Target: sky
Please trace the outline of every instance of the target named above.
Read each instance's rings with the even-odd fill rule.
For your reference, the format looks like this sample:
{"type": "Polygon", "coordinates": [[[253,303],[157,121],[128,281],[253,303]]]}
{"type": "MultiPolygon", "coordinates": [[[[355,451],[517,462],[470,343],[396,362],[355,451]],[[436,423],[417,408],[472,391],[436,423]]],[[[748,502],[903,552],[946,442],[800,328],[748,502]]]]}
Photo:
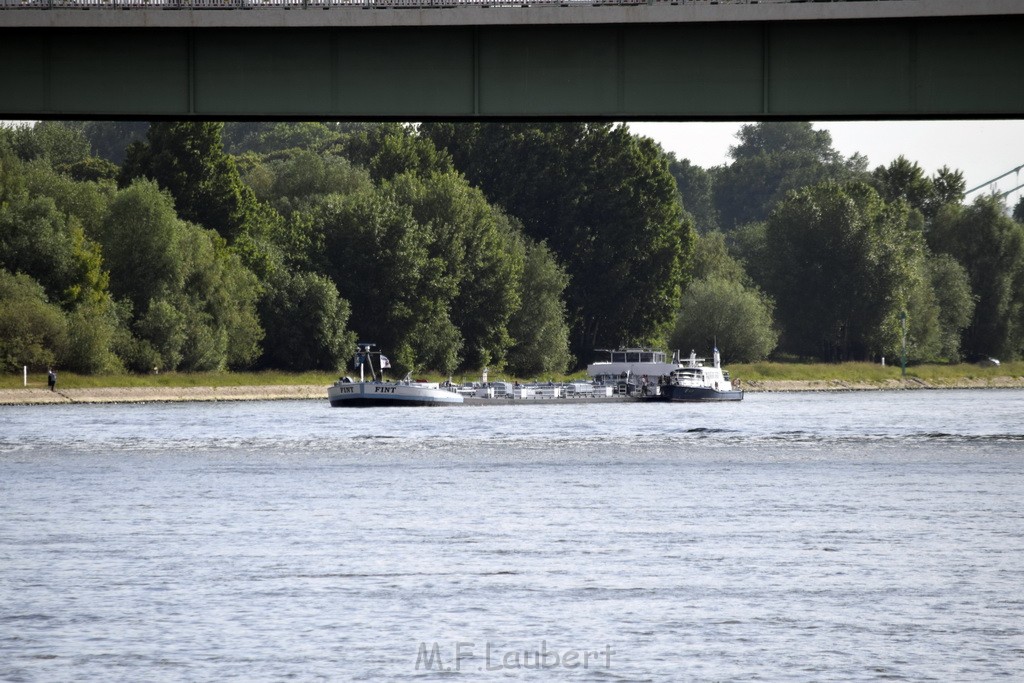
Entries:
{"type": "MultiPolygon", "coordinates": [[[[918,163],[929,176],[944,165],[963,171],[968,190],[986,183],[980,193],[996,186],[1001,193],[1024,183],[1024,168],[990,185],[989,180],[1024,164],[1024,120],[998,121],[903,121],[833,122],[815,123],[813,128],[830,130],[835,150],[848,157],[858,152],[868,157],[870,169],[889,163],[901,155],[918,163]]],[[[666,150],[705,168],[730,162],[728,149],[737,142],[735,135],[743,123],[642,123],[629,123],[630,131],[654,138],[666,150]]],[[[1017,190],[1006,199],[1012,207],[1023,194],[1024,190],[1017,190]]]]}

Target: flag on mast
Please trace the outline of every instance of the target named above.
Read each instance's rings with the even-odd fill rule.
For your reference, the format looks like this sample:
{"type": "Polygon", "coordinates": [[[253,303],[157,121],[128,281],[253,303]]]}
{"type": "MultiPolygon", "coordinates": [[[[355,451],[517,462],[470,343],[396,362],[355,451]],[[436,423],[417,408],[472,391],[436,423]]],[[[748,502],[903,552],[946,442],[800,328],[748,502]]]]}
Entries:
{"type": "Polygon", "coordinates": [[[380,359],[380,363],[381,369],[390,369],[391,365],[389,359],[385,355],[381,354],[380,359]]]}

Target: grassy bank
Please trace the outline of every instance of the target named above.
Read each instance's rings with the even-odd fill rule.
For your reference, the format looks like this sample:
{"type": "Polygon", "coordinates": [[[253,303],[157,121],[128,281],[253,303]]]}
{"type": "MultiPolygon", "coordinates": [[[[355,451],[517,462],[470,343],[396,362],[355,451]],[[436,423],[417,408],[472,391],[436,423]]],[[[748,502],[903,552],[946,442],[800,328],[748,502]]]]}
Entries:
{"type": "MultiPolygon", "coordinates": [[[[65,372],[59,372],[59,389],[155,387],[166,388],[192,387],[282,386],[293,385],[327,386],[337,379],[338,373],[313,372],[293,373],[268,371],[252,372],[165,373],[152,375],[81,375],[65,372]]],[[[750,364],[735,364],[728,367],[733,377],[746,381],[831,381],[879,383],[900,378],[900,368],[866,363],[844,363],[840,364],[759,362],[750,364]]],[[[958,380],[988,379],[996,377],[1024,377],[1024,360],[995,367],[982,367],[970,364],[948,365],[917,365],[908,367],[906,376],[930,382],[946,383],[958,380]]],[[[0,375],[0,389],[22,388],[22,375],[0,375]]],[[[46,387],[46,373],[34,372],[29,375],[29,387],[46,387]]],[[[584,377],[586,373],[577,373],[571,376],[561,375],[539,378],[519,378],[525,381],[553,379],[557,382],[584,377]]],[[[478,373],[455,373],[452,378],[455,382],[480,380],[478,373]]],[[[418,373],[416,377],[435,381],[448,379],[435,373],[418,373]]],[[[490,375],[491,380],[515,379],[493,371],[490,375]]]]}
{"type": "MultiPolygon", "coordinates": [[[[748,364],[735,364],[728,367],[732,376],[745,381],[805,381],[882,382],[901,379],[901,370],[898,364],[883,366],[871,363],[853,362],[836,364],[816,363],[789,363],[760,362],[748,364]]],[[[1024,377],[1024,361],[1004,363],[997,367],[983,367],[973,364],[927,364],[908,366],[907,377],[919,379],[929,382],[949,382],[957,380],[989,379],[996,377],[1024,377]]]]}

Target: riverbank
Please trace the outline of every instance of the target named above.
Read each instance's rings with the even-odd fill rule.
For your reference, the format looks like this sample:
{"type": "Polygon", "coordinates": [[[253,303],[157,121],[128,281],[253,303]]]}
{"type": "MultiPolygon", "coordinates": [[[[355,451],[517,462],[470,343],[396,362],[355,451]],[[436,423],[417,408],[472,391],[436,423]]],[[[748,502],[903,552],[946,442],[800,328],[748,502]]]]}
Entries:
{"type": "Polygon", "coordinates": [[[94,404],[127,403],[176,402],[287,400],[299,400],[326,399],[326,385],[264,385],[260,386],[165,387],[108,387],[59,389],[55,392],[45,388],[30,387],[15,389],[0,389],[0,405],[24,405],[77,403],[94,404]]]}
{"type": "MultiPolygon", "coordinates": [[[[0,389],[0,405],[88,404],[287,400],[326,400],[326,385],[264,385],[164,387],[97,387],[60,389],[52,392],[44,387],[28,387],[0,389]]],[[[1024,376],[992,376],[929,379],[912,378],[875,381],[816,380],[760,380],[740,381],[738,387],[749,393],[883,391],[957,389],[1024,388],[1024,376]]],[[[474,401],[474,405],[489,404],[512,404],[511,400],[474,401]]],[[[551,403],[565,403],[565,399],[555,399],[542,402],[551,403]]]]}
{"type": "Polygon", "coordinates": [[[911,377],[904,379],[889,379],[878,381],[814,380],[760,380],[740,381],[736,384],[746,392],[752,393],[767,392],[816,392],[925,390],[956,389],[1015,388],[1024,388],[1024,377],[1006,376],[983,377],[937,378],[927,380],[911,377]]]}

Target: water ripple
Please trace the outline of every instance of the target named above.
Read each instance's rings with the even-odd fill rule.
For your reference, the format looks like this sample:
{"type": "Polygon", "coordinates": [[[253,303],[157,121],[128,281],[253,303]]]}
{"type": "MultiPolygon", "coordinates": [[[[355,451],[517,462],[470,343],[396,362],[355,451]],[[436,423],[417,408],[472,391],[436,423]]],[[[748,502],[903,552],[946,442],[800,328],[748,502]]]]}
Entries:
{"type": "Polygon", "coordinates": [[[0,680],[247,680],[677,681],[682,680],[1024,680],[1024,569],[1024,450],[1024,391],[752,396],[735,406],[552,405],[440,410],[344,411],[314,402],[184,405],[19,407],[0,411],[0,680]],[[523,661],[542,649],[559,665],[529,669],[523,661]]]}

